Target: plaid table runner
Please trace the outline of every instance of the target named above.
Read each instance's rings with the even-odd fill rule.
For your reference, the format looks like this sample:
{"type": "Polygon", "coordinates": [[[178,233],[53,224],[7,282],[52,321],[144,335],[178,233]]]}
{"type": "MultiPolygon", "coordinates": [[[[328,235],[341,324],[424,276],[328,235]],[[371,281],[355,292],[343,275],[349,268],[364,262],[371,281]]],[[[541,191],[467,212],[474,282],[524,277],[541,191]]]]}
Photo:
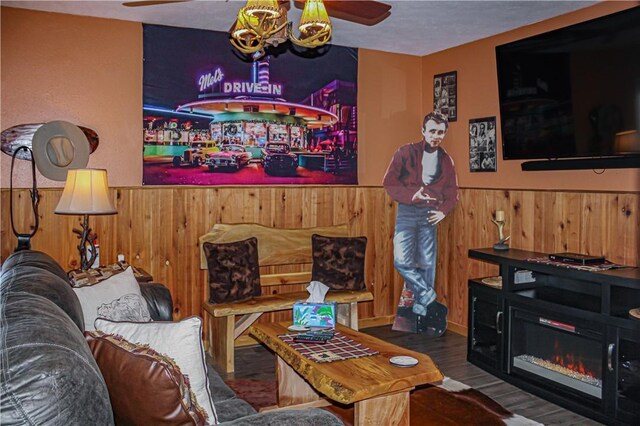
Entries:
{"type": "Polygon", "coordinates": [[[380,352],[371,349],[343,335],[339,332],[335,332],[334,338],[325,343],[300,343],[292,341],[297,334],[289,334],[277,336],[282,340],[304,356],[316,362],[321,363],[330,362],[375,355],[380,352]]]}

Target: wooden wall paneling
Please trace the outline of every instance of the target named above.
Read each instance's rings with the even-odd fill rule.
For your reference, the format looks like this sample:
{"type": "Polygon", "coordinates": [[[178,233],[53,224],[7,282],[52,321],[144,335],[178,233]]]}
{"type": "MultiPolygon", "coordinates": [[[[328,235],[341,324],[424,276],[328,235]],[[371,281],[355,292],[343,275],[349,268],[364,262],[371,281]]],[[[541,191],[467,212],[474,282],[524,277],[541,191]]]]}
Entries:
{"type": "MultiPolygon", "coordinates": [[[[191,259],[199,254],[197,228],[198,220],[203,214],[203,202],[198,202],[206,198],[206,191],[201,189],[193,191],[181,191],[173,188],[172,193],[173,200],[172,223],[168,224],[171,235],[170,247],[172,251],[172,258],[169,262],[168,271],[176,291],[186,295],[182,301],[182,312],[198,312],[201,305],[203,290],[200,284],[201,273],[191,259]],[[186,268],[185,265],[194,265],[186,268]]],[[[202,229],[207,226],[203,224],[202,229]]]]}
{"type": "Polygon", "coordinates": [[[616,222],[614,226],[617,231],[609,233],[609,238],[607,244],[612,261],[625,264],[640,264],[640,196],[635,196],[632,194],[620,194],[615,197],[617,204],[613,209],[615,213],[612,218],[616,222]],[[614,251],[613,247],[621,247],[614,251]]]}
{"type": "Polygon", "coordinates": [[[274,190],[274,226],[280,228],[284,228],[289,227],[293,228],[301,226],[301,216],[298,212],[301,201],[299,196],[294,196],[290,190],[284,187],[277,187],[274,190]]]}
{"type": "MultiPolygon", "coordinates": [[[[65,270],[69,270],[79,268],[80,264],[79,252],[77,247],[79,242],[76,234],[72,232],[74,228],[81,229],[83,217],[74,215],[57,215],[54,213],[63,190],[57,191],[39,191],[40,195],[39,213],[40,219],[40,229],[36,234],[32,240],[32,248],[36,250],[45,251],[51,254],[51,250],[58,255],[56,258],[65,270]]],[[[29,196],[24,199],[26,216],[30,217],[31,206],[29,196]]],[[[90,218],[90,226],[93,223],[90,218]]]]}
{"type": "MultiPolygon", "coordinates": [[[[129,263],[137,262],[136,242],[138,233],[143,232],[140,227],[144,224],[142,205],[142,194],[141,194],[130,189],[122,190],[123,199],[121,205],[127,210],[118,210],[118,240],[123,242],[121,253],[125,254],[125,258],[129,263]]],[[[147,272],[151,273],[151,269],[147,269],[147,272]]],[[[150,263],[145,267],[150,268],[150,263]]]]}
{"type": "MultiPolygon", "coordinates": [[[[90,224],[99,235],[102,263],[115,262],[117,253],[123,253],[129,262],[150,272],[156,281],[164,282],[171,290],[176,306],[176,319],[192,315],[202,315],[202,302],[205,296],[206,273],[199,269],[197,239],[215,223],[254,222],[266,225],[289,228],[349,223],[351,235],[365,235],[368,239],[366,279],[374,294],[374,301],[360,308],[360,318],[367,320],[387,319],[394,314],[403,283],[393,264],[393,239],[396,205],[381,188],[353,187],[272,187],[266,188],[145,187],[112,189],[118,215],[90,217],[90,224]]],[[[612,261],[633,266],[638,266],[638,244],[640,240],[640,193],[606,193],[462,189],[459,205],[438,227],[437,292],[448,303],[451,323],[466,326],[467,278],[494,275],[498,272],[497,266],[467,259],[468,249],[491,246],[497,239],[497,230],[490,220],[496,209],[508,211],[506,232],[512,235],[511,246],[545,252],[571,250],[604,255],[612,261]]],[[[40,229],[32,241],[33,248],[49,253],[66,269],[72,269],[78,262],[77,239],[71,228],[79,226],[82,217],[57,215],[53,213],[62,189],[42,189],[41,194],[40,229]]],[[[15,249],[16,240],[11,231],[9,215],[9,191],[3,190],[0,194],[2,204],[0,256],[3,260],[15,249]]],[[[16,190],[16,216],[22,229],[31,223],[28,190],[16,190]]],[[[261,321],[286,320],[291,317],[288,311],[264,317],[261,321]]],[[[263,291],[283,291],[284,286],[273,286],[263,291]]]]}
{"type": "Polygon", "coordinates": [[[539,191],[534,193],[534,203],[533,210],[534,208],[533,243],[533,250],[542,251],[542,241],[544,237],[544,230],[542,224],[542,219],[544,215],[545,207],[545,203],[544,192],[539,191]]]}
{"type": "Polygon", "coordinates": [[[556,193],[552,192],[542,192],[541,195],[542,199],[541,204],[541,208],[539,213],[540,233],[538,234],[539,238],[536,242],[536,251],[547,252],[552,252],[563,251],[558,248],[559,244],[556,244],[557,240],[558,229],[556,217],[560,216],[556,211],[557,200],[556,193]]]}
{"type": "Polygon", "coordinates": [[[267,226],[272,223],[273,217],[273,211],[271,206],[272,194],[272,188],[259,188],[257,191],[257,197],[254,201],[257,205],[257,213],[255,222],[267,226]]]}
{"type": "MultiPolygon", "coordinates": [[[[350,194],[350,200],[346,212],[346,218],[350,226],[350,236],[367,236],[367,248],[365,254],[365,283],[369,283],[373,280],[373,276],[375,253],[375,242],[372,237],[376,232],[375,226],[378,220],[377,215],[369,215],[365,212],[376,212],[375,198],[367,195],[371,192],[366,188],[347,188],[346,194],[350,194]]],[[[375,309],[373,301],[364,303],[358,303],[358,318],[374,316],[375,309]]],[[[374,292],[374,300],[377,299],[374,292]]],[[[380,296],[381,299],[385,296],[380,296]]]]}
{"type": "Polygon", "coordinates": [[[560,251],[580,252],[581,231],[580,226],[582,213],[581,208],[582,205],[581,194],[570,192],[561,193],[563,198],[562,209],[562,215],[559,219],[563,233],[562,250],[560,251]]]}
{"type": "MultiPolygon", "coordinates": [[[[30,205],[30,197],[28,191],[15,191],[11,198],[9,191],[3,191],[2,204],[2,215],[3,223],[5,222],[9,225],[2,228],[2,242],[3,250],[13,251],[17,245],[17,240],[12,231],[10,215],[10,204],[13,198],[14,212],[14,223],[17,233],[22,234],[31,232],[35,219],[30,208],[24,211],[15,209],[17,206],[30,205]]],[[[44,194],[40,194],[40,203],[39,210],[40,226],[44,227],[44,218],[42,213],[45,209],[43,205],[47,203],[44,198],[44,194]]],[[[38,235],[37,232],[32,241],[32,245],[35,244],[35,239],[38,235]]]]}
{"type": "Polygon", "coordinates": [[[568,251],[568,244],[566,235],[567,233],[565,224],[566,218],[565,214],[567,210],[566,203],[566,193],[560,192],[555,192],[553,195],[552,210],[549,212],[552,218],[553,239],[553,243],[551,252],[557,252],[568,251]]]}
{"type": "Polygon", "coordinates": [[[452,304],[452,300],[455,299],[455,293],[456,281],[460,280],[460,275],[455,270],[455,265],[453,261],[455,255],[455,251],[460,247],[455,238],[455,212],[444,219],[438,226],[437,233],[438,243],[438,254],[436,260],[436,288],[440,302],[448,306],[452,304]]]}
{"type": "MultiPolygon", "coordinates": [[[[461,240],[462,244],[461,251],[463,248],[474,248],[483,247],[481,239],[481,232],[471,232],[477,225],[476,215],[477,213],[477,199],[473,196],[474,190],[461,190],[461,197],[454,211],[454,216],[455,222],[450,225],[455,227],[455,238],[461,240]]],[[[475,264],[471,263],[472,268],[465,271],[464,272],[473,276],[479,276],[478,263],[475,264]]],[[[468,253],[456,253],[460,256],[466,257],[468,253]]]]}
{"type": "Polygon", "coordinates": [[[328,195],[327,191],[314,191],[309,188],[304,188],[302,191],[302,202],[301,207],[303,228],[317,226],[318,216],[317,212],[326,209],[328,204],[327,199],[328,195]]]}
{"type": "Polygon", "coordinates": [[[514,247],[518,247],[527,250],[533,250],[535,244],[534,237],[535,215],[535,193],[528,191],[510,191],[511,206],[513,210],[510,231],[511,238],[510,245],[514,247]]]}
{"type": "Polygon", "coordinates": [[[258,201],[258,196],[259,192],[258,189],[244,189],[242,192],[242,209],[241,222],[257,222],[260,216],[260,204],[258,201]]]}
{"type": "Polygon", "coordinates": [[[603,241],[605,221],[607,216],[605,209],[610,207],[608,200],[608,194],[601,194],[593,193],[593,194],[583,194],[583,224],[581,233],[583,236],[581,243],[581,249],[578,251],[593,255],[599,255],[603,253],[603,241]]]}
{"type": "MultiPolygon", "coordinates": [[[[448,281],[448,287],[450,296],[449,300],[452,308],[451,322],[459,324],[466,324],[467,311],[466,313],[467,299],[468,261],[467,253],[470,247],[466,241],[466,235],[469,235],[469,226],[477,226],[476,222],[472,224],[467,223],[465,228],[461,228],[458,222],[454,221],[449,227],[448,235],[451,237],[447,240],[449,244],[453,243],[453,247],[448,250],[449,258],[447,261],[448,269],[442,277],[448,281]]],[[[453,214],[452,219],[462,218],[462,215],[453,214]]],[[[484,246],[482,242],[476,242],[484,246]]]]}
{"type": "MultiPolygon", "coordinates": [[[[597,254],[601,254],[611,261],[624,264],[639,263],[638,247],[640,239],[640,224],[638,212],[640,197],[635,197],[631,194],[601,194],[597,216],[601,218],[596,220],[600,226],[594,226],[592,222],[583,228],[585,240],[594,227],[602,229],[601,242],[602,252],[597,254]]],[[[597,250],[595,242],[591,241],[587,244],[591,250],[597,250]]],[[[595,200],[586,201],[592,209],[595,200]]]]}
{"type": "Polygon", "coordinates": [[[374,206],[376,223],[368,244],[373,247],[372,267],[373,272],[370,289],[374,295],[372,317],[395,315],[395,305],[399,299],[402,287],[399,277],[393,266],[393,241],[396,206],[384,191],[379,191],[374,194],[375,201],[374,206]]]}

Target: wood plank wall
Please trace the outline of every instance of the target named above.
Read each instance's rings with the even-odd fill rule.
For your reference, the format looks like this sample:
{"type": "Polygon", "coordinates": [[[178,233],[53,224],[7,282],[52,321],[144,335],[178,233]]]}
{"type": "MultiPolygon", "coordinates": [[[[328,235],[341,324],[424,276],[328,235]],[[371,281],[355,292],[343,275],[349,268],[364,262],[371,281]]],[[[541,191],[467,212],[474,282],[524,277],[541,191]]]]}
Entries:
{"type": "MultiPolygon", "coordinates": [[[[202,315],[202,302],[205,292],[205,277],[198,264],[198,238],[215,223],[253,222],[275,227],[294,228],[350,223],[350,235],[364,235],[368,237],[366,280],[375,297],[374,301],[361,304],[359,314],[367,325],[385,324],[391,321],[403,282],[393,268],[392,241],[396,206],[380,187],[270,187],[266,188],[188,187],[143,187],[139,188],[118,188],[111,190],[119,213],[114,216],[93,216],[89,223],[99,236],[102,264],[114,262],[118,253],[123,253],[129,262],[145,269],[170,288],[174,299],[176,319],[192,315],[202,315]]],[[[640,220],[640,194],[473,189],[461,189],[461,199],[453,214],[446,218],[439,226],[437,292],[450,308],[450,322],[465,328],[467,323],[467,278],[497,274],[497,267],[467,259],[467,249],[491,246],[497,239],[497,229],[489,220],[496,210],[505,210],[507,223],[504,231],[511,236],[511,246],[543,252],[570,251],[604,255],[611,261],[634,266],[639,266],[640,220]]],[[[71,229],[80,224],[80,217],[54,215],[54,210],[61,193],[60,189],[40,190],[40,229],[32,241],[33,248],[49,253],[68,270],[77,266],[77,240],[71,229]]],[[[13,250],[17,241],[11,232],[8,190],[2,190],[1,255],[3,261],[13,250]]],[[[17,229],[23,233],[32,222],[28,190],[18,190],[14,195],[17,229]]],[[[266,319],[285,319],[282,312],[266,319]]],[[[266,291],[279,291],[278,287],[269,287],[266,291]]]]}

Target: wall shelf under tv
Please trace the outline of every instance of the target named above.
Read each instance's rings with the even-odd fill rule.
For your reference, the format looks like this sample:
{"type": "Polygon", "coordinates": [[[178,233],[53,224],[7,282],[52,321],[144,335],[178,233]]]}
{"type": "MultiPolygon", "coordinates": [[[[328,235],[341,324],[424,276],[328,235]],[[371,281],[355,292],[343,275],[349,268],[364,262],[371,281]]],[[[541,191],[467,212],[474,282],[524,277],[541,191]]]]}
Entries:
{"type": "Polygon", "coordinates": [[[620,157],[588,158],[554,159],[555,160],[543,160],[527,161],[522,163],[521,167],[523,171],[537,171],[560,170],[604,169],[635,168],[640,168],[640,156],[622,156],[620,157]]]}

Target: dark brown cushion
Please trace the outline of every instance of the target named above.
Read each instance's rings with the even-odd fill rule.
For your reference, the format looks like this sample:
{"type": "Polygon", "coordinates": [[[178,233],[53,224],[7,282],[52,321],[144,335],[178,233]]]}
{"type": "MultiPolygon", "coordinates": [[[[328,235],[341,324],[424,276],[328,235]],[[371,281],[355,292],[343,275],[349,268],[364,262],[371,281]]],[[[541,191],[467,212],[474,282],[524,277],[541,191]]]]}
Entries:
{"type": "Polygon", "coordinates": [[[181,373],[180,369],[171,358],[158,353],[146,345],[132,344],[120,336],[96,332],[85,332],[85,337],[107,385],[116,425],[206,425],[207,416],[203,408],[199,406],[189,384],[188,378],[181,373]]]}
{"type": "Polygon", "coordinates": [[[330,237],[313,234],[312,239],[312,253],[313,257],[312,280],[322,282],[333,290],[362,290],[366,288],[364,279],[365,257],[367,237],[330,237]]]}
{"type": "Polygon", "coordinates": [[[242,241],[226,243],[204,243],[203,248],[207,261],[210,293],[209,294],[209,303],[222,303],[245,300],[261,294],[257,239],[253,237],[242,241]]]}

